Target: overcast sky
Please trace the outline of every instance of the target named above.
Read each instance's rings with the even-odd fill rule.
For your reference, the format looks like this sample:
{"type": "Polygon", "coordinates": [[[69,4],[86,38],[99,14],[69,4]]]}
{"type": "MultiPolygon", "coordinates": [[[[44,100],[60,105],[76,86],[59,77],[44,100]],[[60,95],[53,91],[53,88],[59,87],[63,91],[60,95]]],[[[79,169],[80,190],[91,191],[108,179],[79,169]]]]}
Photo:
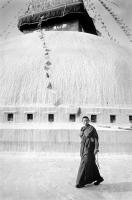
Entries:
{"type": "MultiPolygon", "coordinates": [[[[24,13],[26,10],[27,6],[26,3],[30,0],[0,0],[0,37],[3,41],[3,38],[8,38],[15,37],[20,34],[22,34],[17,28],[18,16],[24,15],[24,13]]],[[[104,2],[108,2],[112,5],[114,10],[124,21],[130,28],[131,30],[132,28],[132,0],[104,0],[104,2]]],[[[97,0],[93,0],[93,2],[97,2],[97,0]]],[[[98,11],[101,12],[102,12],[102,10],[98,11]]],[[[109,22],[110,21],[106,22],[109,23],[109,22]]],[[[109,18],[108,20],[110,20],[109,18]]]]}

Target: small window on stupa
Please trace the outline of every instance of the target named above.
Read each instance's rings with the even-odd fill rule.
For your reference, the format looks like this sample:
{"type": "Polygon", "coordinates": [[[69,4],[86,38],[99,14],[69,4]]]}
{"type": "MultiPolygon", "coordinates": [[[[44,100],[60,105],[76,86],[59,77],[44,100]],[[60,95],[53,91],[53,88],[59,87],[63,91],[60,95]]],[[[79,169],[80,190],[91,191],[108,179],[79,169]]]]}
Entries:
{"type": "Polygon", "coordinates": [[[116,115],[110,115],[110,122],[113,123],[116,121],[116,115]]]}
{"type": "Polygon", "coordinates": [[[91,115],[91,122],[96,123],[97,121],[97,115],[91,115]]]}
{"type": "Polygon", "coordinates": [[[32,121],[33,119],[33,114],[32,113],[28,113],[27,116],[27,121],[32,121]]]}
{"type": "Polygon", "coordinates": [[[49,122],[53,122],[54,120],[54,114],[49,114],[48,116],[48,120],[49,122]]]}
{"type": "Polygon", "coordinates": [[[9,121],[13,121],[13,113],[8,113],[7,116],[7,120],[9,121]]]}
{"type": "Polygon", "coordinates": [[[74,114],[70,114],[69,117],[69,121],[74,122],[76,121],[76,115],[74,114]]]}
{"type": "Polygon", "coordinates": [[[132,123],[132,115],[129,115],[129,122],[132,123]]]}

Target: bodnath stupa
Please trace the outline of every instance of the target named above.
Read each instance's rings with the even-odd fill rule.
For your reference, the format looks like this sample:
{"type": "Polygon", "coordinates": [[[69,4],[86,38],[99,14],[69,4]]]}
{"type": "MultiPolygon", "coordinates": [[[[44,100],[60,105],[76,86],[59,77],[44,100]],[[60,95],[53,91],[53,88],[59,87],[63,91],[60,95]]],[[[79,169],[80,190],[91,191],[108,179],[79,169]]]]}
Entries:
{"type": "MultiPolygon", "coordinates": [[[[132,50],[126,46],[131,44],[131,35],[123,23],[110,8],[107,2],[99,0],[98,3],[108,13],[108,17],[112,19],[107,25],[105,17],[97,13],[96,1],[84,0],[58,0],[36,1],[29,1],[25,15],[19,17],[18,22],[18,28],[24,35],[8,40],[1,44],[2,50],[1,49],[0,72],[0,120],[2,124],[1,133],[1,149],[6,151],[11,150],[19,151],[28,150],[42,151],[47,148],[46,143],[58,143],[61,145],[66,142],[71,143],[79,140],[76,128],[75,122],[80,122],[83,115],[88,115],[93,123],[104,125],[115,124],[124,124],[130,127],[132,122],[132,50]],[[112,31],[109,24],[113,23],[116,28],[112,31]],[[53,122],[52,125],[47,125],[48,122],[53,122]]],[[[115,133],[111,131],[111,135],[103,136],[103,142],[110,141],[115,133]]],[[[122,142],[118,134],[114,141],[122,142]]]]}

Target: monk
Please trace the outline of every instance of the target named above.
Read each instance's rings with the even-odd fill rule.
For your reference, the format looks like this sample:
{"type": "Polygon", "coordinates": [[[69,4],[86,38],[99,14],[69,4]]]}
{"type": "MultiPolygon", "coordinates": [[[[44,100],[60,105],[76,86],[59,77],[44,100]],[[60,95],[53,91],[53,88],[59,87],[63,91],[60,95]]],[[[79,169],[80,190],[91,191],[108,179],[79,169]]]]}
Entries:
{"type": "Polygon", "coordinates": [[[77,188],[81,188],[88,184],[94,183],[94,185],[98,185],[103,181],[104,181],[103,177],[100,174],[97,165],[96,166],[95,156],[99,151],[99,146],[98,135],[96,130],[93,126],[89,124],[90,119],[86,116],[85,115],[82,119],[84,125],[81,129],[80,138],[81,136],[81,146],[80,151],[81,161],[78,173],[76,182],[76,186],[77,188]]]}

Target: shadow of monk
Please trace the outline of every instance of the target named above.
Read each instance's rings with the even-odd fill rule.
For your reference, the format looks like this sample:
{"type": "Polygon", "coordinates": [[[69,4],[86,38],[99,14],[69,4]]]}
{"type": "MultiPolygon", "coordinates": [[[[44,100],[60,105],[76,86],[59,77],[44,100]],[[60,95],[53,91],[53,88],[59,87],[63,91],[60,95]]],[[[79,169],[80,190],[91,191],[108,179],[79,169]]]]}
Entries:
{"type": "Polygon", "coordinates": [[[103,183],[98,186],[90,185],[85,186],[84,189],[86,189],[94,191],[110,192],[129,192],[131,191],[132,193],[132,182],[121,182],[119,183],[103,183]]]}

